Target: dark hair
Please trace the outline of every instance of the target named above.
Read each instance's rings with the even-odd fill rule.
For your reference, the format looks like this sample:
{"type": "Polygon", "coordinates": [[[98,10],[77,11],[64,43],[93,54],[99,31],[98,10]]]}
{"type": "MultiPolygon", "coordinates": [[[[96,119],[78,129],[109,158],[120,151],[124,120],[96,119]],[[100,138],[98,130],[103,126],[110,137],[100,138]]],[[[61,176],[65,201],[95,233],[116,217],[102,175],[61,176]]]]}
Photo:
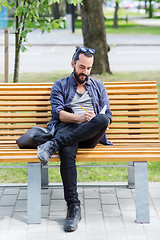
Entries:
{"type": "Polygon", "coordinates": [[[72,60],[76,63],[77,60],[79,60],[79,55],[82,54],[83,54],[88,57],[93,57],[95,51],[92,49],[84,48],[79,46],[77,46],[74,54],[73,55],[72,60]],[[85,52],[81,50],[84,49],[85,49],[85,52]],[[92,50],[93,52],[90,51],[92,50]]]}

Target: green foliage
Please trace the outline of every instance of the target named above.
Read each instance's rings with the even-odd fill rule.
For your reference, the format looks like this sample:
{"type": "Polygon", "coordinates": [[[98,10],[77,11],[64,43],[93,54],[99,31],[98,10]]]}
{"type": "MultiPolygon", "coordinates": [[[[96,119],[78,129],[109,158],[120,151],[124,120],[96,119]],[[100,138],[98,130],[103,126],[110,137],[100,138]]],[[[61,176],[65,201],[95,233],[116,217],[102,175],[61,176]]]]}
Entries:
{"type": "MultiPolygon", "coordinates": [[[[8,7],[14,10],[15,14],[14,13],[15,21],[16,22],[11,25],[10,25],[15,31],[16,39],[15,46],[16,44],[15,50],[16,48],[15,55],[15,62],[14,67],[15,65],[14,73],[13,82],[18,82],[19,76],[19,59],[20,49],[22,52],[26,51],[26,47],[24,47],[24,43],[28,42],[27,41],[27,34],[37,29],[40,29],[42,34],[46,31],[46,32],[50,33],[50,31],[51,31],[58,28],[62,28],[64,27],[64,23],[63,19],[53,19],[45,17],[45,16],[48,11],[51,15],[51,8],[50,8],[53,3],[59,3],[62,1],[60,0],[29,0],[31,1],[25,0],[9,0],[11,1],[4,0],[0,0],[0,12],[1,10],[1,6],[8,7]],[[44,17],[44,21],[41,21],[41,16],[44,17]]],[[[69,4],[73,4],[75,5],[82,2],[82,0],[67,0],[69,4]]]]}
{"type": "MultiPolygon", "coordinates": [[[[16,22],[12,24],[11,28],[16,29],[16,33],[18,36],[18,48],[20,48],[24,52],[25,48],[20,46],[25,42],[27,42],[27,34],[35,30],[36,29],[40,29],[42,33],[42,35],[45,31],[49,33],[50,31],[58,28],[62,28],[64,27],[64,23],[63,19],[56,19],[46,18],[45,16],[47,12],[51,13],[51,9],[50,8],[53,3],[60,3],[63,1],[61,0],[33,0],[29,1],[25,0],[18,1],[20,0],[13,0],[9,1],[5,0],[0,0],[0,9],[1,11],[1,6],[8,7],[16,12],[15,13],[14,15],[16,19],[16,22]],[[44,17],[44,21],[40,21],[42,16],[44,17]]],[[[82,3],[82,0],[67,0],[68,3],[76,5],[78,3],[82,3]]]]}

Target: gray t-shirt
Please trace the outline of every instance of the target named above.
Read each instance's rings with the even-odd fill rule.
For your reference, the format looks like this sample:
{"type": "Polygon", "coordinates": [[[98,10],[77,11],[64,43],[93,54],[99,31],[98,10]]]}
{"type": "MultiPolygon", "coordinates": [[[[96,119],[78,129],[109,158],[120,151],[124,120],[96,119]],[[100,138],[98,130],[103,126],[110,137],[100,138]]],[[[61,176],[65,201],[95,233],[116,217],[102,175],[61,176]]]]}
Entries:
{"type": "Polygon", "coordinates": [[[76,93],[71,103],[70,102],[70,107],[71,107],[74,113],[78,114],[82,114],[86,111],[82,109],[79,105],[80,105],[86,109],[88,111],[92,111],[94,112],[93,104],[91,99],[87,90],[82,94],[81,94],[77,92],[76,93]]]}

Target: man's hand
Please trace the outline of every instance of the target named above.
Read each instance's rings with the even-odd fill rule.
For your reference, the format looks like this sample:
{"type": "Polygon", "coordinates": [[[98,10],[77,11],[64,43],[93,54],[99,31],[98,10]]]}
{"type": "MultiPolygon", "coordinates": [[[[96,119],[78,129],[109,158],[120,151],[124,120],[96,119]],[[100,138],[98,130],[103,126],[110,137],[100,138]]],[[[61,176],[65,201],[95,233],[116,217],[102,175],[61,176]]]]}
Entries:
{"type": "Polygon", "coordinates": [[[79,115],[79,122],[84,123],[90,121],[94,116],[95,118],[95,113],[91,111],[87,111],[83,114],[79,115]]]}

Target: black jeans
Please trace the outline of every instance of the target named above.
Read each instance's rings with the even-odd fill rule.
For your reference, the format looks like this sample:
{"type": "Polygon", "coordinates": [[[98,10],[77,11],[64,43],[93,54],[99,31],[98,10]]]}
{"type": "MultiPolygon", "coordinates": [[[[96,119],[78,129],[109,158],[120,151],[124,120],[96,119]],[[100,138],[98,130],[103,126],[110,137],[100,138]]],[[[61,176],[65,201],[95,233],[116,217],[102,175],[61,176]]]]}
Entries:
{"type": "Polygon", "coordinates": [[[77,151],[78,147],[83,148],[94,148],[97,144],[105,132],[108,125],[109,119],[103,114],[98,114],[88,122],[81,124],[72,124],[60,123],[54,138],[58,142],[60,149],[59,147],[60,162],[61,160],[60,170],[64,188],[64,196],[68,206],[73,204],[76,205],[80,205],[80,202],[78,198],[77,187],[77,171],[75,161],[77,151]]]}

